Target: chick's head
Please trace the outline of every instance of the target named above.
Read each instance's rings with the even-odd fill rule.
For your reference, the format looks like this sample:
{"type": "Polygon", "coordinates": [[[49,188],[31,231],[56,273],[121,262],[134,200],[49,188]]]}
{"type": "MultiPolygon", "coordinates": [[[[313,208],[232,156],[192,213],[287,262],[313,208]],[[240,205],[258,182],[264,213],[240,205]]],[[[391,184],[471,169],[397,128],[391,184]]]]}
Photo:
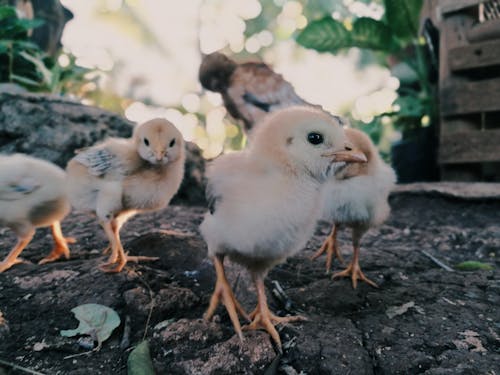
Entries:
{"type": "Polygon", "coordinates": [[[141,157],[143,159],[154,165],[163,165],[177,160],[182,154],[184,146],[184,141],[182,135],[179,131],[173,124],[166,120],[157,118],[139,125],[135,128],[133,138],[137,148],[137,151],[141,157]]]}
{"type": "Polygon", "coordinates": [[[287,167],[295,173],[304,173],[322,182],[335,174],[336,170],[347,163],[366,162],[366,158],[363,154],[352,148],[345,135],[342,126],[342,120],[323,111],[315,108],[298,106],[280,110],[268,116],[256,130],[253,140],[253,151],[287,167]]]}
{"type": "Polygon", "coordinates": [[[230,82],[230,78],[237,66],[236,62],[233,61],[223,54],[215,52],[204,57],[199,69],[199,80],[204,88],[217,92],[224,92],[229,86],[230,82]]]}

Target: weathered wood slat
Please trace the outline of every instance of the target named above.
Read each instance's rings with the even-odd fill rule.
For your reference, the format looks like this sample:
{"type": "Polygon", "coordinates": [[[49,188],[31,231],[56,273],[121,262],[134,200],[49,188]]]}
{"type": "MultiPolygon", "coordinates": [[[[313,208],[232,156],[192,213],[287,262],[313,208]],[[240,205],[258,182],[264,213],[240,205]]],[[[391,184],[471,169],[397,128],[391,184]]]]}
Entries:
{"type": "Polygon", "coordinates": [[[472,163],[477,162],[493,162],[500,161],[500,129],[498,130],[475,131],[467,132],[459,132],[442,135],[440,140],[439,159],[440,164],[472,163]]]}
{"type": "Polygon", "coordinates": [[[485,2],[486,0],[441,0],[439,4],[438,12],[443,15],[449,13],[456,11],[485,2]]]}
{"type": "Polygon", "coordinates": [[[453,71],[459,71],[500,65],[500,39],[498,40],[480,43],[462,47],[455,48],[449,51],[449,62],[450,66],[453,71]]]}
{"type": "Polygon", "coordinates": [[[450,80],[444,83],[440,91],[441,105],[441,113],[446,116],[481,112],[496,111],[500,111],[500,78],[487,80],[470,82],[462,82],[450,80]]]}
{"type": "Polygon", "coordinates": [[[490,20],[476,25],[467,30],[466,35],[469,42],[473,43],[477,43],[490,40],[500,39],[500,19],[496,19],[490,20]]]}

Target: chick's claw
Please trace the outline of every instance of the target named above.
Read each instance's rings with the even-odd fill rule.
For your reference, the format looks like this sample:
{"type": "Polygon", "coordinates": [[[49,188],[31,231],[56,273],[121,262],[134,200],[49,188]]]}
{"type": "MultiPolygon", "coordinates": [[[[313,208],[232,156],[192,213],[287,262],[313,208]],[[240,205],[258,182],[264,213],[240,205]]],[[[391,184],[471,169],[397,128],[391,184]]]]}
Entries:
{"type": "Polygon", "coordinates": [[[358,262],[352,261],[346,269],[340,272],[336,273],[332,276],[332,279],[343,277],[351,277],[352,283],[353,288],[356,289],[357,285],[357,280],[363,281],[375,288],[378,288],[378,285],[365,276],[360,267],[358,262]]]}
{"type": "Polygon", "coordinates": [[[32,262],[30,262],[22,258],[16,258],[12,260],[5,260],[1,262],[0,263],[0,274],[13,266],[17,264],[26,263],[28,264],[32,262]]]}
{"type": "Polygon", "coordinates": [[[123,256],[118,256],[115,260],[111,260],[98,267],[104,272],[109,273],[117,273],[121,271],[125,266],[129,262],[133,262],[137,263],[143,261],[155,261],[159,260],[159,257],[137,256],[130,256],[126,254],[123,256]]]}

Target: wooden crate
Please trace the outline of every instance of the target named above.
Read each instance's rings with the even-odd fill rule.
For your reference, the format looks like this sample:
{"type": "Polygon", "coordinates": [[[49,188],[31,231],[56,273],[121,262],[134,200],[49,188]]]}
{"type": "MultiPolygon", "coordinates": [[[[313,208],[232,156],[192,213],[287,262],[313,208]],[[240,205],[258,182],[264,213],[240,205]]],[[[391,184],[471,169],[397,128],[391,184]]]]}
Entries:
{"type": "MultiPolygon", "coordinates": [[[[500,181],[500,17],[497,16],[492,0],[437,0],[436,12],[440,34],[440,70],[439,74],[440,126],[439,160],[442,180],[469,181],[500,181]],[[484,13],[489,9],[489,14],[484,13]]],[[[500,4],[498,4],[498,15],[500,15],[500,4]]]]}

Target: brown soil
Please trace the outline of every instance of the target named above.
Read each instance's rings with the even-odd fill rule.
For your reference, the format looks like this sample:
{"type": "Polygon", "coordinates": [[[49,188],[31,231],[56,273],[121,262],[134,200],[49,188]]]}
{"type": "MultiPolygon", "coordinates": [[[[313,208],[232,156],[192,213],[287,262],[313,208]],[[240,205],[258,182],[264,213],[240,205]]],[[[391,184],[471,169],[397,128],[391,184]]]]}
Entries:
{"type": "MultiPolygon", "coordinates": [[[[41,266],[35,264],[50,251],[52,244],[48,230],[40,230],[22,256],[34,263],[18,265],[0,275],[0,310],[7,322],[0,326],[0,359],[45,374],[126,374],[129,351],[146,335],[157,374],[299,374],[481,374],[498,374],[500,359],[500,294],[498,264],[500,237],[500,200],[466,201],[434,195],[397,194],[390,199],[394,212],[385,225],[368,233],[362,242],[361,265],[366,274],[381,286],[377,290],[363,283],[354,291],[348,279],[332,281],[324,271],[324,260],[308,260],[330,229],[328,223],[321,223],[306,249],[272,271],[267,279],[271,308],[281,314],[299,312],[309,320],[279,329],[286,353],[278,358],[266,332],[245,332],[245,341],[241,345],[222,306],[211,323],[200,319],[207,305],[215,278],[211,263],[205,257],[205,246],[197,230],[205,208],[174,206],[161,213],[135,217],[123,228],[123,242],[130,253],[162,257],[158,262],[128,265],[125,272],[115,275],[104,274],[96,268],[105,259],[100,253],[106,244],[105,237],[93,218],[74,213],[62,224],[65,234],[79,238],[72,248],[71,259],[41,266]],[[75,356],[88,350],[74,338],[61,338],[59,331],[76,327],[78,323],[70,311],[75,306],[91,302],[110,306],[120,314],[122,324],[97,352],[75,356]],[[493,271],[447,272],[422,254],[423,249],[451,267],[465,260],[478,260],[496,265],[493,271]],[[287,305],[272,298],[273,281],[278,281],[289,297],[287,305]],[[127,319],[130,323],[129,345],[120,346],[127,319]]],[[[237,296],[249,311],[256,300],[246,272],[235,266],[228,266],[229,279],[235,283],[237,296]]],[[[5,230],[0,237],[0,257],[4,257],[15,241],[13,234],[5,230]]],[[[340,235],[344,257],[351,256],[348,232],[340,235]]],[[[8,365],[0,365],[0,374],[22,374],[8,365]]],[[[335,262],[334,269],[339,270],[342,266],[335,262]]]]}

